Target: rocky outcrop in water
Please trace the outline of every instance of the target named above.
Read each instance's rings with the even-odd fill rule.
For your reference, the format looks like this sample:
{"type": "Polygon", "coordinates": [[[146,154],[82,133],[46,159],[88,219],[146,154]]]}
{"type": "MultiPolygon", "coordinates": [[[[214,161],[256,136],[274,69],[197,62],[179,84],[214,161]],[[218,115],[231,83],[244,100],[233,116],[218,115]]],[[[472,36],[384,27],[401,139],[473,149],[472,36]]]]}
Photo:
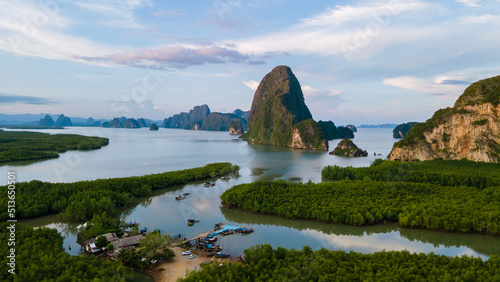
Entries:
{"type": "Polygon", "coordinates": [[[492,162],[500,162],[500,76],[498,76],[476,82],[469,86],[457,100],[453,107],[439,110],[426,122],[416,124],[405,137],[394,145],[388,159],[408,161],[417,160],[428,160],[436,158],[459,160],[464,158],[475,161],[492,162]]]}
{"type": "Polygon", "coordinates": [[[106,128],[124,128],[124,126],[120,118],[114,118],[112,121],[108,122],[106,122],[102,123],[101,127],[106,128]]]}
{"type": "Polygon", "coordinates": [[[152,123],[149,129],[151,131],[158,131],[159,130],[158,126],[154,123],[152,123]]]}
{"type": "Polygon", "coordinates": [[[243,132],[247,125],[247,122],[244,120],[239,118],[233,114],[226,114],[213,112],[203,120],[202,125],[200,129],[210,131],[229,131],[231,123],[234,121],[240,122],[243,132]]]}
{"type": "Polygon", "coordinates": [[[330,154],[334,155],[352,157],[366,157],[368,154],[368,152],[357,147],[350,139],[346,138],[344,138],[330,154]]]}
{"type": "Polygon", "coordinates": [[[132,118],[128,118],[123,124],[123,127],[126,128],[141,128],[141,126],[138,121],[132,118]]]}
{"type": "Polygon", "coordinates": [[[330,140],[348,138],[354,138],[354,134],[353,133],[349,128],[345,127],[336,127],[334,123],[331,121],[321,121],[321,120],[318,122],[322,129],[324,133],[326,138],[330,141],[330,140]]]}
{"type": "Polygon", "coordinates": [[[244,131],[242,126],[241,121],[233,120],[230,125],[229,128],[229,134],[232,135],[240,135],[244,133],[244,131]]]}
{"type": "Polygon", "coordinates": [[[162,127],[168,128],[191,129],[197,130],[201,128],[204,119],[209,116],[210,112],[208,105],[203,105],[199,106],[195,106],[189,113],[183,112],[179,114],[176,114],[171,117],[165,119],[163,123],[162,127]]]}
{"type": "Polygon", "coordinates": [[[304,96],[300,84],[290,68],[286,66],[278,66],[265,76],[260,83],[255,93],[250,111],[248,123],[248,132],[242,135],[242,138],[252,143],[258,143],[285,146],[293,148],[321,150],[328,150],[328,144],[320,125],[312,120],[312,116],[308,108],[305,103],[304,96]],[[301,124],[299,123],[309,120],[311,120],[301,124]]]}
{"type": "Polygon", "coordinates": [[[349,129],[353,132],[357,132],[357,128],[353,125],[346,125],[345,127],[349,129]]]}

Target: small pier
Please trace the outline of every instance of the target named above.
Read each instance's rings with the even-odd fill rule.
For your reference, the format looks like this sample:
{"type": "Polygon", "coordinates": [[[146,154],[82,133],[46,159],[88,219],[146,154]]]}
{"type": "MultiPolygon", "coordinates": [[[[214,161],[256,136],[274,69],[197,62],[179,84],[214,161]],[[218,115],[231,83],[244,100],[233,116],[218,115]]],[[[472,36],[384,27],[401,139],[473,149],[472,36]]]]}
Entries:
{"type": "Polygon", "coordinates": [[[215,232],[215,230],[213,229],[211,230],[210,230],[198,235],[197,236],[190,239],[189,239],[182,241],[182,243],[186,243],[190,242],[194,240],[198,240],[199,239],[208,237],[209,235],[215,232]]]}

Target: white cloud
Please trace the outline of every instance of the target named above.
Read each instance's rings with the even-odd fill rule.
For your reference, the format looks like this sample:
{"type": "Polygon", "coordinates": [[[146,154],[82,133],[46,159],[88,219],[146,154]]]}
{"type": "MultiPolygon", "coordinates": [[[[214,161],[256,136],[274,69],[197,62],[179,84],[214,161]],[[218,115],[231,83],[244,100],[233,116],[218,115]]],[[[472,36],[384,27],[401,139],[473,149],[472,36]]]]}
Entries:
{"type": "Polygon", "coordinates": [[[324,12],[309,18],[304,19],[301,24],[297,25],[300,27],[311,27],[338,26],[346,23],[363,21],[376,19],[376,20],[407,12],[420,10],[429,8],[431,5],[423,1],[413,0],[409,0],[405,1],[392,1],[369,3],[362,5],[353,6],[349,5],[342,6],[338,5],[333,9],[328,9],[324,12]]]}
{"type": "Polygon", "coordinates": [[[3,1],[0,11],[0,50],[11,52],[18,55],[40,57],[50,59],[79,61],[78,56],[99,56],[113,52],[117,49],[110,47],[95,43],[90,40],[80,37],[67,34],[67,29],[74,24],[74,21],[62,15],[63,8],[58,6],[51,6],[45,9],[40,7],[38,3],[3,1]]]}
{"type": "Polygon", "coordinates": [[[471,15],[463,17],[462,18],[463,22],[467,24],[473,24],[477,23],[478,24],[491,23],[495,23],[500,24],[500,15],[495,15],[497,16],[487,13],[489,14],[478,15],[480,16],[475,15],[471,15]]]}
{"type": "Polygon", "coordinates": [[[342,54],[352,48],[366,49],[368,44],[374,49],[382,50],[388,45],[417,40],[432,32],[421,27],[409,28],[391,24],[396,18],[408,13],[423,12],[433,9],[434,11],[441,10],[436,6],[426,2],[415,0],[399,1],[393,3],[379,2],[353,6],[338,6],[334,9],[330,9],[313,17],[305,19],[298,24],[281,32],[277,32],[262,36],[246,39],[236,42],[237,49],[245,53],[264,54],[268,52],[285,52],[295,54],[308,54],[327,55],[342,54]]]}
{"type": "Polygon", "coordinates": [[[333,90],[331,90],[328,94],[328,96],[335,96],[339,95],[343,93],[343,91],[335,89],[333,90]]]}
{"type": "Polygon", "coordinates": [[[430,80],[409,76],[403,76],[405,77],[387,78],[382,81],[386,85],[398,87],[406,89],[419,91],[436,95],[444,95],[448,97],[452,97],[456,98],[462,93],[466,86],[462,84],[447,84],[443,83],[443,77],[440,77],[434,80],[430,80]]]}
{"type": "Polygon", "coordinates": [[[135,16],[134,10],[141,7],[146,6],[152,7],[153,5],[150,0],[103,0],[99,1],[87,0],[74,2],[75,5],[90,11],[96,14],[101,14],[104,19],[100,21],[100,24],[104,24],[109,26],[123,28],[136,28],[140,27],[135,16]]]}
{"type": "Polygon", "coordinates": [[[327,96],[336,96],[342,93],[342,91],[340,90],[335,89],[331,90],[325,90],[312,88],[312,87],[307,85],[303,85],[301,88],[305,97],[327,96]]]}
{"type": "Polygon", "coordinates": [[[480,6],[479,3],[481,0],[457,0],[457,2],[462,4],[466,6],[473,7],[478,7],[480,6]]]}
{"type": "Polygon", "coordinates": [[[254,91],[256,91],[256,90],[260,83],[258,81],[252,80],[248,80],[250,81],[243,81],[244,84],[248,87],[254,91]]]}

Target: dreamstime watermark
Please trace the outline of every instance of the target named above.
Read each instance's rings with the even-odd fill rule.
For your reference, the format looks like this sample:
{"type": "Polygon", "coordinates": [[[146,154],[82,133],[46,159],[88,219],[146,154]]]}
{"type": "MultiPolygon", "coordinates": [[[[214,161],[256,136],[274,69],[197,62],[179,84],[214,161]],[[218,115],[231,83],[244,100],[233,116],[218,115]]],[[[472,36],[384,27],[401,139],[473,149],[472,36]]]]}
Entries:
{"type": "MultiPolygon", "coordinates": [[[[138,84],[132,87],[129,92],[121,95],[119,100],[111,103],[110,108],[111,112],[117,117],[130,115],[134,109],[134,105],[136,107],[146,101],[149,93],[157,89],[164,81],[168,74],[164,71],[156,69],[148,69],[145,75],[137,78],[138,84]]],[[[83,142],[78,145],[77,151],[72,151],[65,153],[63,157],[52,163],[52,168],[59,182],[63,182],[64,178],[63,176],[73,172],[79,166],[80,166],[84,159],[81,151],[91,146],[87,145],[93,145],[86,142],[83,142]]],[[[94,127],[90,128],[87,128],[79,133],[88,136],[106,136],[105,132],[99,127],[94,127]]]]}
{"type": "Polygon", "coordinates": [[[19,53],[21,45],[28,43],[28,39],[36,36],[40,31],[40,29],[50,24],[50,23],[60,12],[62,4],[65,4],[69,1],[65,0],[42,0],[38,2],[39,10],[33,13],[31,17],[27,17],[23,18],[23,24],[20,33],[14,34],[9,37],[10,44],[15,53],[19,53]]]}
{"type": "Polygon", "coordinates": [[[8,181],[7,182],[8,186],[7,193],[8,202],[7,200],[7,212],[9,219],[6,221],[10,224],[7,226],[8,232],[7,240],[8,250],[7,260],[8,272],[12,274],[16,274],[16,224],[17,223],[16,216],[16,171],[9,171],[7,177],[8,181]]]}
{"type": "MultiPolygon", "coordinates": [[[[63,182],[64,178],[62,177],[66,174],[71,173],[83,162],[83,155],[81,150],[86,150],[86,149],[95,147],[98,144],[94,144],[89,141],[82,141],[77,146],[77,151],[71,151],[67,152],[61,157],[52,163],[52,168],[59,182],[63,182]]],[[[87,136],[104,136],[103,132],[97,127],[93,128],[86,128],[80,133],[87,136]]]]}
{"type": "Polygon", "coordinates": [[[121,95],[119,101],[114,101],[111,105],[111,111],[119,116],[125,116],[129,115],[132,111],[132,105],[139,105],[146,101],[146,100],[149,95],[149,93],[157,89],[163,83],[165,78],[168,77],[168,73],[160,69],[148,69],[147,74],[143,76],[138,78],[139,83],[130,89],[129,93],[125,93],[121,95]]]}
{"type": "Polygon", "coordinates": [[[395,0],[389,2],[384,8],[372,13],[371,18],[365,25],[364,28],[360,28],[352,32],[351,40],[348,42],[342,42],[340,46],[346,60],[350,62],[355,55],[359,55],[362,51],[370,45],[374,39],[380,35],[383,29],[391,24],[393,15],[397,14],[402,9],[401,0],[395,0]]]}
{"type": "Polygon", "coordinates": [[[217,0],[213,2],[213,4],[214,8],[220,20],[223,21],[224,19],[224,15],[228,12],[232,11],[236,8],[240,6],[242,4],[242,0],[217,0]]]}

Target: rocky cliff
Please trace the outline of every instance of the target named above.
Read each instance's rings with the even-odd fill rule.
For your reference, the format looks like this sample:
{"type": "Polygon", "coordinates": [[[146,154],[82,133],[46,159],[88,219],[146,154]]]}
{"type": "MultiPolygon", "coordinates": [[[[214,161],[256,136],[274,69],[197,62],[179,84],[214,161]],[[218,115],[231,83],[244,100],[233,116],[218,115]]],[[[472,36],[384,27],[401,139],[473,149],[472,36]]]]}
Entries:
{"type": "Polygon", "coordinates": [[[229,127],[229,134],[232,135],[240,135],[244,133],[243,127],[242,126],[241,121],[237,120],[232,120],[229,127]]]}
{"type": "Polygon", "coordinates": [[[353,125],[349,125],[351,124],[344,126],[349,129],[353,132],[357,132],[357,128],[353,125]]]}
{"type": "Polygon", "coordinates": [[[204,119],[202,123],[201,130],[214,131],[229,131],[231,123],[234,121],[240,122],[243,131],[246,127],[248,123],[244,120],[239,118],[233,114],[226,114],[213,112],[204,119]]]}
{"type": "Polygon", "coordinates": [[[390,160],[403,160],[408,161],[417,160],[427,160],[435,158],[451,159],[458,160],[464,158],[475,161],[494,162],[500,162],[500,76],[476,82],[468,87],[458,99],[453,107],[439,110],[426,122],[415,125],[410,131],[405,138],[395,144],[388,158],[390,160]]]}
{"type": "Polygon", "coordinates": [[[242,111],[241,109],[237,109],[232,113],[235,115],[240,118],[248,121],[249,116],[250,112],[251,111],[242,111]]]}
{"type": "Polygon", "coordinates": [[[101,127],[106,128],[124,128],[124,126],[121,119],[119,118],[114,118],[112,121],[108,122],[106,122],[102,123],[101,127]]]}
{"type": "Polygon", "coordinates": [[[137,118],[137,121],[141,128],[142,127],[147,127],[151,125],[143,118],[139,118],[138,120],[137,118]]]}
{"type": "Polygon", "coordinates": [[[292,148],[311,150],[315,150],[328,151],[328,143],[321,127],[318,122],[317,122],[312,119],[309,119],[304,121],[300,122],[293,126],[292,142],[290,146],[292,148]]]}
{"type": "Polygon", "coordinates": [[[185,112],[181,112],[180,114],[176,114],[171,117],[164,119],[162,127],[169,128],[192,129],[196,130],[200,129],[203,121],[210,114],[210,110],[208,105],[203,105],[199,106],[195,106],[189,113],[185,112]]]}
{"type": "Polygon", "coordinates": [[[368,154],[368,152],[357,147],[350,139],[346,138],[344,138],[330,154],[334,155],[352,157],[366,157],[368,154]]]}
{"type": "Polygon", "coordinates": [[[325,137],[320,126],[312,120],[312,116],[308,108],[305,103],[304,96],[300,84],[290,68],[286,66],[278,66],[265,76],[260,83],[255,93],[250,111],[248,123],[248,132],[241,136],[249,142],[284,146],[295,148],[307,149],[326,150],[328,145],[325,137]],[[313,122],[308,122],[296,127],[299,122],[310,120],[313,122]],[[321,142],[317,142],[316,138],[322,138],[321,142]],[[314,141],[314,143],[309,143],[309,141],[314,141]],[[313,136],[305,136],[311,134],[313,136]],[[325,145],[317,145],[320,143],[325,145]]]}
{"type": "Polygon", "coordinates": [[[413,126],[417,124],[417,122],[410,122],[406,123],[400,124],[393,129],[393,138],[404,138],[409,131],[410,131],[413,126]]]}
{"type": "Polygon", "coordinates": [[[138,121],[132,118],[128,118],[123,124],[123,127],[126,128],[141,128],[141,126],[138,121]]]}

